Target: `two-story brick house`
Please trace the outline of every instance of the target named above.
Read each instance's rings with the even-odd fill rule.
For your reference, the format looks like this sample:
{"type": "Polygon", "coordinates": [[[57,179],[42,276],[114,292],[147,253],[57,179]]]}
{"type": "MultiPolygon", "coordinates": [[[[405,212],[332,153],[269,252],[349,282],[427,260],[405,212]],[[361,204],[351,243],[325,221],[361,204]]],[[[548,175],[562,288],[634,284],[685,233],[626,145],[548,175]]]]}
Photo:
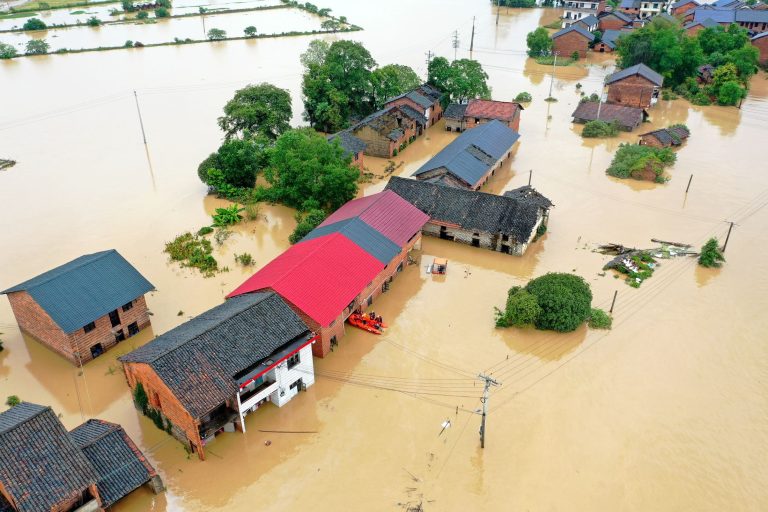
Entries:
{"type": "Polygon", "coordinates": [[[98,356],[118,343],[136,334],[151,323],[144,295],[155,287],[115,250],[108,250],[92,254],[85,255],[22,283],[0,292],[7,295],[20,329],[38,340],[75,364],[81,364],[98,356]]]}
{"type": "Polygon", "coordinates": [[[550,36],[552,40],[552,51],[562,58],[567,59],[577,53],[580,59],[586,57],[589,45],[595,38],[595,36],[582,27],[576,24],[572,24],[566,28],[561,29],[550,36]]]}
{"type": "Polygon", "coordinates": [[[431,126],[441,119],[443,111],[441,105],[440,100],[442,93],[428,84],[423,84],[412,90],[390,99],[386,102],[385,107],[400,106],[407,106],[413,109],[423,116],[426,120],[425,129],[431,126]]]}
{"type": "Polygon", "coordinates": [[[606,84],[608,88],[608,103],[611,103],[644,109],[656,104],[663,82],[663,76],[641,63],[611,74],[606,79],[606,84]]]}

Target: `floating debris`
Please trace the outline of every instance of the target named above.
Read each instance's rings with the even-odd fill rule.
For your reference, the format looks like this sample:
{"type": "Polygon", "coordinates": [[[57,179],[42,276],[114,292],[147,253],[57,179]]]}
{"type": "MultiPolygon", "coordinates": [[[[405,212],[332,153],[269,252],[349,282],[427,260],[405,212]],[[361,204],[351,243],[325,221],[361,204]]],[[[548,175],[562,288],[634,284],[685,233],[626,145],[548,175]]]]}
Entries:
{"type": "Polygon", "coordinates": [[[689,250],[691,246],[687,244],[652,239],[653,242],[661,244],[659,247],[646,249],[629,248],[620,244],[612,243],[598,246],[597,252],[604,254],[616,256],[604,266],[602,270],[614,270],[626,276],[625,282],[632,287],[639,288],[643,281],[651,277],[660,264],[656,259],[668,259],[679,256],[697,256],[698,254],[689,250]]]}
{"type": "Polygon", "coordinates": [[[8,169],[14,166],[17,162],[13,160],[0,159],[0,171],[3,171],[8,169]]]}

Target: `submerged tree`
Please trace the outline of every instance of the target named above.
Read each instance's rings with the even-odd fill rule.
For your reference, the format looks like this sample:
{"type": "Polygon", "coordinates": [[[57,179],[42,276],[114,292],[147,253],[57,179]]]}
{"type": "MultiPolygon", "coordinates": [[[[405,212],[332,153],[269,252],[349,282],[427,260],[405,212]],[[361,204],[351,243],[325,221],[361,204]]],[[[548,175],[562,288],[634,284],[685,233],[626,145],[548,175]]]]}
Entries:
{"type": "Polygon", "coordinates": [[[528,49],[528,55],[531,57],[536,57],[549,54],[552,47],[552,41],[547,30],[542,27],[538,27],[537,29],[527,34],[526,40],[528,49]]]}
{"type": "Polygon", "coordinates": [[[37,55],[44,54],[48,53],[50,47],[45,39],[35,40],[34,39],[27,42],[26,47],[26,53],[29,55],[37,55]]]}
{"type": "Polygon", "coordinates": [[[531,280],[525,288],[527,292],[536,297],[541,312],[536,319],[535,326],[540,329],[551,330],[562,332],[573,331],[581,325],[590,317],[592,294],[589,286],[580,276],[564,273],[549,273],[538,278],[531,280]]]}
{"type": "Polygon", "coordinates": [[[212,41],[217,40],[222,40],[226,38],[226,31],[221,29],[215,28],[213,28],[208,31],[207,35],[208,39],[212,41]]]}
{"type": "Polygon", "coordinates": [[[18,52],[12,45],[4,43],[0,43],[0,59],[10,59],[17,56],[18,52]]]}
{"type": "Polygon", "coordinates": [[[709,268],[715,268],[720,267],[725,260],[723,253],[719,247],[717,239],[713,237],[708,240],[704,245],[701,250],[698,262],[701,266],[709,268]]]}
{"type": "Polygon", "coordinates": [[[277,139],[281,134],[290,129],[290,120],[292,116],[292,104],[289,92],[268,83],[263,83],[256,85],[249,85],[237,91],[234,96],[224,107],[224,115],[218,118],[219,127],[224,131],[226,140],[236,136],[242,136],[246,132],[256,135],[262,135],[271,140],[277,139]]]}

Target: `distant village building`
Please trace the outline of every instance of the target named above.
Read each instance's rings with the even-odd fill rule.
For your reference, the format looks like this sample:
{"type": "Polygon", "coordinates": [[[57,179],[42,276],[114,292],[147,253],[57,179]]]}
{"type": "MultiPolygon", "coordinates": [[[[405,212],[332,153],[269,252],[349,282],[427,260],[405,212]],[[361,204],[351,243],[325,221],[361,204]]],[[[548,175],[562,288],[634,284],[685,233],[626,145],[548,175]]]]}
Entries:
{"type": "Polygon", "coordinates": [[[591,14],[587,16],[580,19],[576,22],[572,23],[579,26],[590,32],[597,30],[599,22],[597,15],[591,14]]]}
{"type": "Polygon", "coordinates": [[[674,146],[679,146],[689,137],[690,133],[684,126],[674,126],[673,127],[660,129],[645,133],[640,135],[640,139],[639,144],[660,148],[664,148],[674,146]]]}
{"type": "Polygon", "coordinates": [[[413,109],[423,116],[426,121],[425,129],[433,125],[442,118],[443,113],[440,101],[442,93],[435,88],[427,84],[423,84],[413,90],[402,94],[388,100],[384,107],[399,106],[407,106],[413,109]]]}
{"type": "Polygon", "coordinates": [[[617,45],[620,38],[633,32],[632,29],[624,29],[618,30],[608,29],[603,34],[600,42],[595,45],[593,49],[594,50],[601,53],[610,53],[616,50],[617,45]]]}
{"type": "Polygon", "coordinates": [[[137,388],[140,384],[148,398],[148,407],[158,411],[171,425],[171,433],[201,459],[205,459],[205,447],[221,432],[246,431],[244,417],[268,401],[281,408],[302,390],[314,384],[314,368],[310,346],[318,339],[291,308],[274,292],[261,292],[232,298],[156,338],[143,346],[119,358],[123,365],[127,381],[135,396],[137,388]]]}
{"type": "Polygon", "coordinates": [[[412,174],[418,180],[445,184],[451,186],[477,190],[487,181],[510,155],[513,146],[519,138],[519,134],[500,121],[492,120],[464,132],[447,146],[412,174]]]}
{"type": "Polygon", "coordinates": [[[656,103],[663,83],[663,76],[641,63],[614,73],[606,78],[606,84],[608,88],[608,102],[638,108],[647,108],[656,103]]]}
{"type": "Polygon", "coordinates": [[[564,11],[562,17],[562,28],[566,28],[580,20],[592,16],[596,16],[605,9],[605,0],[591,1],[566,0],[563,4],[564,11]]]}
{"type": "Polygon", "coordinates": [[[670,13],[675,16],[681,16],[686,14],[702,5],[698,0],[679,0],[671,5],[670,13]]]}
{"type": "Polygon", "coordinates": [[[688,36],[694,36],[700,31],[706,28],[712,28],[717,27],[720,25],[710,18],[708,18],[698,21],[691,21],[685,24],[683,27],[684,30],[688,36]]]}
{"type": "Polygon", "coordinates": [[[551,202],[533,189],[526,187],[509,192],[502,196],[392,176],[386,188],[395,192],[429,216],[430,220],[423,228],[423,234],[514,255],[522,255],[536,236],[540,226],[547,224],[551,202]]]}
{"type": "Polygon", "coordinates": [[[7,295],[12,309],[21,330],[28,333],[47,346],[75,364],[84,363],[100,355],[118,343],[136,334],[151,323],[144,295],[155,287],[114,249],[83,256],[17,285],[0,292],[7,295]]]}
{"type": "Polygon", "coordinates": [[[455,103],[447,106],[444,113],[445,125],[447,131],[460,132],[464,131],[466,129],[465,118],[465,112],[467,108],[468,104],[455,104],[455,103]]]}
{"type": "Polygon", "coordinates": [[[760,64],[764,66],[768,64],[768,32],[763,32],[751,38],[751,44],[758,49],[759,53],[758,59],[760,64]]]}
{"type": "Polygon", "coordinates": [[[420,246],[422,226],[429,220],[427,216],[393,192],[385,191],[348,202],[328,217],[323,223],[301,240],[262,268],[231,293],[229,297],[270,290],[276,292],[320,338],[313,346],[313,355],[323,358],[345,333],[344,321],[355,311],[361,311],[371,305],[379,295],[389,290],[394,277],[408,265],[410,251],[420,246]]]}
{"type": "Polygon", "coordinates": [[[715,3],[711,5],[704,5],[699,7],[694,10],[693,22],[700,22],[709,19],[722,26],[727,28],[730,24],[735,23],[755,34],[768,31],[768,10],[764,9],[752,9],[745,5],[733,4],[728,5],[715,3]]]}
{"type": "Polygon", "coordinates": [[[146,486],[156,493],[164,490],[162,481],[153,467],[120,425],[100,420],[90,420],[68,433],[52,408],[25,402],[0,413],[0,509],[4,512],[50,511],[61,512],[76,511],[81,512],[105,510],[141,486],[146,486]]]}
{"type": "Polygon", "coordinates": [[[558,31],[551,35],[553,45],[551,50],[562,58],[570,58],[574,53],[578,53],[580,58],[585,58],[590,43],[595,40],[595,36],[580,26],[574,24],[558,31]]]}
{"type": "Polygon", "coordinates": [[[598,109],[599,111],[599,120],[610,123],[615,123],[620,130],[631,131],[640,126],[647,117],[647,114],[644,109],[613,104],[604,103],[601,105],[597,102],[585,102],[580,103],[572,115],[574,122],[583,124],[589,121],[598,120],[598,109]]]}
{"type": "Polygon", "coordinates": [[[359,169],[364,169],[364,152],[367,146],[366,142],[351,134],[349,130],[345,130],[327,137],[330,143],[337,140],[344,151],[344,154],[352,157],[352,164],[359,169]]]}
{"type": "Polygon", "coordinates": [[[627,14],[636,16],[640,18],[648,18],[667,11],[669,3],[668,1],[656,0],[622,0],[619,6],[618,10],[627,14]]]}
{"type": "Polygon", "coordinates": [[[446,122],[446,130],[460,132],[494,120],[500,121],[515,131],[519,131],[520,115],[523,108],[519,103],[480,99],[472,99],[466,104],[452,104],[447,107],[445,114],[446,122]]]}
{"type": "Polygon", "coordinates": [[[348,132],[365,144],[364,154],[377,157],[390,158],[408,143],[421,134],[426,126],[426,119],[415,110],[408,106],[391,106],[371,114],[351,127],[348,132]]]}
{"type": "Polygon", "coordinates": [[[610,12],[603,12],[598,17],[598,29],[604,32],[608,30],[619,30],[629,25],[631,25],[633,17],[620,11],[612,11],[610,12]]]}

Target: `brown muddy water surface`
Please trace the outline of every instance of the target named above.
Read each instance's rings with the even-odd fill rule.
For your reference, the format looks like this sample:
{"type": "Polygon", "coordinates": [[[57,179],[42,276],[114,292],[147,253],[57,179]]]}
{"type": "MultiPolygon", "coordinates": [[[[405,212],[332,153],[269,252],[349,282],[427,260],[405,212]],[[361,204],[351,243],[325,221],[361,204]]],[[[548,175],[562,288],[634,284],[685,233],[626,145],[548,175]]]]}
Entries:
{"type": "MultiPolygon", "coordinates": [[[[531,169],[533,184],[555,202],[548,234],[521,258],[425,239],[418,266],[409,266],[375,307],[392,325],[384,337],[375,337],[351,328],[335,353],[317,362],[318,383],[281,410],[270,406],[249,417],[247,435],[224,434],[211,445],[205,463],[188,457],[180,445],[137,414],[115,358],[212,306],[254,270],[284,250],[295,221],[289,208],[263,206],[261,219],[241,225],[215,256],[231,270],[208,280],[168,262],[162,244],[183,231],[200,228],[223,201],[207,196],[195,173],[197,165],[221,140],[214,121],[235,89],[249,82],[269,81],[292,90],[296,123],[300,123],[300,54],[311,39],[306,37],[22,59],[0,64],[0,157],[19,161],[0,178],[0,289],[82,254],[115,247],[157,286],[148,299],[154,327],[79,370],[19,332],[5,298],[0,301],[0,330],[7,349],[0,354],[0,394],[51,405],[70,429],[92,415],[123,424],[163,475],[169,491],[160,496],[138,491],[114,508],[119,511],[288,510],[397,510],[423,499],[425,510],[755,510],[768,510],[767,278],[768,177],[760,146],[768,117],[766,74],[756,76],[744,108],[693,107],[681,100],[656,105],[649,128],[683,121],[693,133],[681,150],[666,185],[609,179],[603,173],[620,141],[637,141],[630,133],[613,140],[583,140],[569,118],[578,101],[577,82],[590,94],[615,65],[608,56],[591,56],[587,63],[557,69],[553,95],[560,101],[546,104],[552,70],[524,58],[525,33],[557,16],[553,10],[502,11],[498,27],[489,2],[390,1],[386,11],[400,13],[391,21],[368,2],[335,0],[322,3],[366,29],[349,37],[364,42],[379,63],[401,62],[424,74],[426,50],[451,57],[450,33],[460,30],[460,56],[466,56],[472,16],[477,16],[475,54],[488,71],[495,99],[509,100],[525,89],[535,98],[522,114],[521,138],[513,158],[487,187],[497,193],[526,183],[531,169]],[[576,271],[592,284],[596,305],[607,307],[615,289],[619,291],[613,331],[606,333],[581,329],[568,335],[493,328],[492,306],[503,304],[507,288],[548,271],[576,271]],[[722,270],[702,270],[691,260],[667,261],[638,291],[600,272],[606,258],[589,250],[604,241],[647,247],[650,237],[700,244],[710,235],[725,236],[725,219],[736,221],[722,270]],[[480,386],[472,377],[486,369],[503,384],[491,394],[486,450],[479,449],[477,409],[480,386]],[[446,277],[428,277],[423,268],[435,255],[450,259],[446,277]],[[133,101],[132,89],[138,92],[149,144],[144,151],[133,101]],[[234,263],[233,253],[253,253],[257,266],[244,270],[234,263]],[[270,434],[259,430],[313,431],[308,434],[270,434]],[[683,194],[690,174],[695,175],[689,196],[683,194]],[[438,436],[446,418],[453,425],[438,436]]],[[[437,126],[398,156],[396,174],[406,176],[452,139],[437,126]]],[[[367,159],[372,172],[380,174],[387,162],[367,159]]],[[[378,192],[385,184],[376,180],[360,193],[378,192]]]]}

